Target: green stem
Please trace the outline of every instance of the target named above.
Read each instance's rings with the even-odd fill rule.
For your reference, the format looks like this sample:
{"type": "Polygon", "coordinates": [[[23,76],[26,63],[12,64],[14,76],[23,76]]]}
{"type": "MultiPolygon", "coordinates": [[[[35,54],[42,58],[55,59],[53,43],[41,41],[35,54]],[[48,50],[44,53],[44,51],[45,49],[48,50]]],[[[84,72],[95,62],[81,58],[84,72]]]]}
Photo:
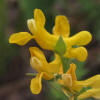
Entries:
{"type": "Polygon", "coordinates": [[[36,73],[26,73],[27,76],[36,76],[36,73]]]}
{"type": "Polygon", "coordinates": [[[70,59],[66,58],[62,56],[60,56],[63,67],[63,72],[66,73],[67,69],[68,71],[70,59]]]}

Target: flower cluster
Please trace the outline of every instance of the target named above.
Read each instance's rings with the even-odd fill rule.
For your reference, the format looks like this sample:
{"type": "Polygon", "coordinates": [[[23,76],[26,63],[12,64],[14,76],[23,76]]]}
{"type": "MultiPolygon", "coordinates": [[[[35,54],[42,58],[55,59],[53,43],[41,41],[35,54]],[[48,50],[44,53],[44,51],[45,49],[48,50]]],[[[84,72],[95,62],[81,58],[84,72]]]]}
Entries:
{"type": "Polygon", "coordinates": [[[27,32],[21,32],[12,34],[9,39],[9,43],[14,43],[22,46],[29,42],[31,39],[35,39],[38,44],[39,44],[41,48],[48,50],[52,50],[54,53],[55,59],[52,61],[48,63],[43,52],[38,48],[36,47],[30,47],[29,50],[31,55],[30,62],[31,65],[33,69],[35,69],[37,72],[36,77],[31,80],[31,83],[30,88],[33,94],[39,94],[42,88],[42,78],[46,80],[50,80],[55,79],[57,82],[61,87],[66,96],[68,96],[70,100],[74,100],[76,98],[80,100],[80,99],[84,99],[89,97],[93,97],[99,99],[100,99],[100,85],[99,87],[100,79],[100,75],[97,75],[89,79],[80,81],[77,80],[76,74],[75,72],[77,67],[76,66],[73,62],[69,65],[70,67],[68,68],[67,68],[68,66],[64,66],[65,62],[64,59],[76,59],[79,61],[85,61],[87,57],[87,51],[85,47],[83,47],[83,46],[88,44],[91,40],[92,38],[91,34],[87,31],[82,31],[70,37],[70,28],[68,19],[65,16],[61,15],[57,16],[55,20],[55,25],[54,25],[52,34],[48,32],[45,28],[45,24],[46,20],[44,15],[42,11],[39,9],[35,9],[34,12],[34,20],[33,18],[28,20],[27,23],[29,29],[32,34],[31,34],[27,32]],[[87,87],[91,87],[85,91],[81,93],[79,92],[83,89],[87,87]],[[67,70],[66,71],[64,67],[65,67],[68,69],[67,70]]]}

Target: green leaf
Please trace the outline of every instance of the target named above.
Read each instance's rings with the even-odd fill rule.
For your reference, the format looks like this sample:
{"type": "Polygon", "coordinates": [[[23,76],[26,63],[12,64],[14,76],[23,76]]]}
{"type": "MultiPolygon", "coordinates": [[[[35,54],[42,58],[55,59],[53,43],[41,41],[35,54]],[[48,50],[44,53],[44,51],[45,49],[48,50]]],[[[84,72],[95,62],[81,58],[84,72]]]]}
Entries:
{"type": "Polygon", "coordinates": [[[26,73],[27,76],[36,76],[36,73],[26,73]]]}
{"type": "Polygon", "coordinates": [[[60,55],[60,56],[64,54],[66,51],[66,46],[62,37],[63,36],[60,36],[54,48],[54,51],[60,55]]]}

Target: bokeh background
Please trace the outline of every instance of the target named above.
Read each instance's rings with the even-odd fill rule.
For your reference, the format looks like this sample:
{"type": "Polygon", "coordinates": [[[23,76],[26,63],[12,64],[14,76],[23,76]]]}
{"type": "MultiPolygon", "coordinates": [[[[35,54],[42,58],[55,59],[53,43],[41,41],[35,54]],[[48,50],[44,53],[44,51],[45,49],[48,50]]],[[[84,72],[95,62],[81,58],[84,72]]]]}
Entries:
{"type": "MultiPolygon", "coordinates": [[[[89,55],[88,53],[88,58],[86,62],[81,62],[81,63],[76,61],[77,67],[78,65],[77,75],[78,79],[85,79],[100,73],[100,0],[0,0],[0,100],[52,100],[50,99],[57,100],[66,100],[66,99],[63,94],[62,94],[58,91],[50,86],[47,82],[43,81],[43,88],[42,92],[38,95],[33,95],[30,91],[30,81],[32,77],[30,76],[26,76],[26,73],[31,72],[33,72],[33,70],[30,66],[29,60],[30,56],[28,48],[31,46],[38,46],[34,40],[32,40],[26,45],[22,47],[19,46],[14,44],[10,44],[8,43],[8,39],[11,34],[16,32],[29,31],[27,27],[27,19],[29,19],[33,17],[33,9],[38,8],[42,9],[45,14],[46,18],[46,29],[50,32],[51,32],[54,22],[55,16],[59,14],[62,14],[68,17],[70,23],[71,29],[71,35],[72,35],[80,31],[85,30],[90,31],[93,37],[92,42],[88,45],[85,47],[88,49],[89,55]]],[[[52,54],[52,52],[48,51],[44,51],[46,55],[47,60],[50,61],[52,54]]]]}

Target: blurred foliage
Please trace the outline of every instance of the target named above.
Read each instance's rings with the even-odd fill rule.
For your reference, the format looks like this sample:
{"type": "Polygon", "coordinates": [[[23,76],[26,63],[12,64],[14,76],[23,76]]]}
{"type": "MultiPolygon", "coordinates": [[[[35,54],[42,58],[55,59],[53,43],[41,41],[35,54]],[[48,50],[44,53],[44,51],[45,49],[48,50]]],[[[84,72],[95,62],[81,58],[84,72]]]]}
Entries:
{"type": "Polygon", "coordinates": [[[52,7],[55,0],[19,0],[20,9],[21,9],[23,13],[24,11],[24,18],[25,20],[33,18],[33,12],[35,8],[42,9],[46,16],[46,18],[47,22],[45,26],[46,26],[46,28],[50,31],[51,28],[53,24],[53,20],[52,22],[53,18],[51,14],[51,11],[50,11],[52,7]]]}
{"type": "Polygon", "coordinates": [[[8,43],[8,41],[7,34],[5,34],[5,30],[7,25],[7,16],[6,18],[7,10],[5,0],[0,0],[0,77],[5,74],[7,65],[8,65],[13,57],[17,52],[16,51],[16,47],[14,46],[10,46],[8,43]]]}
{"type": "Polygon", "coordinates": [[[100,1],[98,0],[90,0],[92,1],[88,0],[78,0],[81,6],[81,10],[84,15],[86,15],[87,21],[87,25],[89,26],[92,33],[95,34],[95,38],[99,41],[100,41],[100,1]]]}
{"type": "Polygon", "coordinates": [[[24,12],[26,16],[26,18],[32,18],[33,14],[33,10],[36,8],[42,9],[43,11],[48,12],[49,9],[52,5],[54,1],[55,0],[29,0],[27,1],[23,0],[19,0],[19,5],[20,3],[21,8],[24,12]]]}
{"type": "Polygon", "coordinates": [[[1,40],[0,45],[0,75],[3,74],[4,70],[5,72],[5,63],[6,65],[5,61],[5,57],[4,56],[7,49],[6,48],[5,44],[7,43],[5,38],[4,37],[4,29],[6,21],[5,20],[5,16],[6,16],[4,12],[6,11],[5,6],[4,0],[1,0],[0,3],[0,20],[1,18],[0,23],[0,42],[1,40]],[[4,51],[5,49],[5,53],[4,51]],[[4,47],[5,47],[5,48],[4,49],[4,47]]]}

